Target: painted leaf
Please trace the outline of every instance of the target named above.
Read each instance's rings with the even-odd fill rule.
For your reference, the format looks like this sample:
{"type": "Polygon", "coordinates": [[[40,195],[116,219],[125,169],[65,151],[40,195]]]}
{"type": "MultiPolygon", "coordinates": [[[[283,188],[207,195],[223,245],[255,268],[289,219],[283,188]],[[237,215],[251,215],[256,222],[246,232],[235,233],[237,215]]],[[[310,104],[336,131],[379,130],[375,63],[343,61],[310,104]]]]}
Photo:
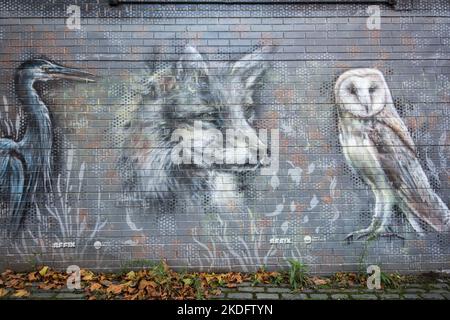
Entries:
{"type": "Polygon", "coordinates": [[[278,204],[276,207],[275,211],[274,211],[271,213],[266,214],[267,217],[273,217],[278,215],[282,212],[284,208],[284,204],[278,204]]]}
{"type": "Polygon", "coordinates": [[[305,215],[302,222],[306,224],[307,223],[309,222],[309,218],[308,215],[305,215]]]}
{"type": "Polygon", "coordinates": [[[298,167],[293,167],[295,168],[288,169],[288,174],[293,181],[295,182],[296,186],[299,186],[300,184],[301,179],[302,169],[298,167]]]}
{"type": "Polygon", "coordinates": [[[313,163],[311,163],[308,167],[308,174],[310,174],[314,172],[315,168],[315,164],[313,163]]]}
{"type": "Polygon", "coordinates": [[[273,175],[271,179],[271,182],[270,183],[273,190],[275,190],[279,187],[280,183],[279,179],[277,175],[273,175]]]}
{"type": "Polygon", "coordinates": [[[289,223],[290,222],[286,221],[281,225],[281,229],[282,229],[284,233],[286,233],[289,227],[289,223]]]}
{"type": "Polygon", "coordinates": [[[295,201],[292,201],[290,205],[290,211],[293,212],[296,210],[296,206],[295,201]]]}
{"type": "Polygon", "coordinates": [[[310,202],[310,205],[309,210],[312,210],[318,205],[319,201],[316,195],[314,195],[310,202]]]}

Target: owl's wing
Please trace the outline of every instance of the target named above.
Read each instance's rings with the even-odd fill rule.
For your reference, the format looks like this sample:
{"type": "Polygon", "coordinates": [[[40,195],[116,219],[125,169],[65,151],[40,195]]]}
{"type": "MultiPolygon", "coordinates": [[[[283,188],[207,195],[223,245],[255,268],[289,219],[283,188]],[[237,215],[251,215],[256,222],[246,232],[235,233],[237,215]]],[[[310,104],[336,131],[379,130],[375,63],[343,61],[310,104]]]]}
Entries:
{"type": "Polygon", "coordinates": [[[377,148],[379,155],[379,160],[386,175],[392,184],[393,189],[397,191],[397,195],[402,202],[401,205],[403,210],[408,210],[416,217],[425,221],[435,230],[440,232],[448,229],[450,225],[450,213],[448,208],[440,198],[433,190],[416,155],[415,148],[411,138],[407,131],[402,130],[405,126],[399,116],[398,119],[387,123],[382,117],[375,126],[375,130],[371,134],[371,139],[377,148]],[[401,124],[396,127],[392,127],[392,123],[401,124]]]}

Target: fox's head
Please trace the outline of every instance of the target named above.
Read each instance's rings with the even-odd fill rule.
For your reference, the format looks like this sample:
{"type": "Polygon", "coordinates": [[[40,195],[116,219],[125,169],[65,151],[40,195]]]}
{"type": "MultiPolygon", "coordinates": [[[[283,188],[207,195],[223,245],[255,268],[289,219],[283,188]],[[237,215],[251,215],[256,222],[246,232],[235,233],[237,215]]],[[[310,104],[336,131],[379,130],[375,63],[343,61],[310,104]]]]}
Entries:
{"type": "Polygon", "coordinates": [[[201,189],[208,185],[209,178],[214,171],[208,169],[233,171],[252,170],[270,160],[260,154],[260,150],[268,151],[266,145],[261,141],[252,125],[255,109],[253,98],[257,87],[269,66],[265,58],[270,51],[266,46],[246,55],[234,62],[214,61],[206,61],[194,47],[186,47],[180,57],[169,67],[155,69],[151,77],[146,80],[147,86],[142,102],[134,112],[130,121],[125,124],[124,129],[126,136],[120,159],[121,173],[125,190],[143,191],[139,195],[149,199],[164,199],[171,193],[187,187],[193,189],[201,189]]]}
{"type": "MultiPolygon", "coordinates": [[[[203,129],[206,134],[196,135],[203,147],[223,145],[226,154],[223,163],[218,166],[236,170],[251,169],[262,163],[257,158],[257,149],[266,148],[265,144],[259,139],[255,130],[252,126],[255,111],[253,97],[257,87],[269,66],[266,53],[270,52],[270,48],[264,47],[244,56],[236,62],[206,61],[195,48],[188,46],[174,66],[173,71],[174,80],[165,94],[165,101],[167,120],[171,127],[183,130],[194,135],[194,127],[203,129]],[[233,140],[234,148],[230,149],[227,143],[233,140]],[[223,136],[218,139],[219,131],[223,136]]],[[[194,163],[201,167],[210,165],[210,163],[194,163]]]]}

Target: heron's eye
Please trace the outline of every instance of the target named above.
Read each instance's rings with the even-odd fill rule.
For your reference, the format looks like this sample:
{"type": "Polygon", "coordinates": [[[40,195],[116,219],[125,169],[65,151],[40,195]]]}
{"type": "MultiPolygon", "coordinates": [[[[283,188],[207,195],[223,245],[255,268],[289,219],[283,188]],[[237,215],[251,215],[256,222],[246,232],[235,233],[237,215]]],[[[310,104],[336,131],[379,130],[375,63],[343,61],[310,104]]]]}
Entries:
{"type": "Polygon", "coordinates": [[[371,86],[369,89],[369,93],[372,94],[374,93],[377,88],[376,86],[371,86]]]}

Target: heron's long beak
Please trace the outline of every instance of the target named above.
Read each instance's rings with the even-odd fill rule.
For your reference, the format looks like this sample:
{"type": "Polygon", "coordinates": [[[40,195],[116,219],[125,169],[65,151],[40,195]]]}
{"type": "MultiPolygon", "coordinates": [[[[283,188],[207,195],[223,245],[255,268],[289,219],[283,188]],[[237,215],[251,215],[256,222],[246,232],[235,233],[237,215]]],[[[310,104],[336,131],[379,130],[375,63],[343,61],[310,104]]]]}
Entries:
{"type": "Polygon", "coordinates": [[[52,76],[53,79],[65,79],[82,81],[95,82],[95,75],[94,75],[90,73],[71,68],[64,67],[62,66],[55,65],[47,70],[48,74],[52,76]]]}

